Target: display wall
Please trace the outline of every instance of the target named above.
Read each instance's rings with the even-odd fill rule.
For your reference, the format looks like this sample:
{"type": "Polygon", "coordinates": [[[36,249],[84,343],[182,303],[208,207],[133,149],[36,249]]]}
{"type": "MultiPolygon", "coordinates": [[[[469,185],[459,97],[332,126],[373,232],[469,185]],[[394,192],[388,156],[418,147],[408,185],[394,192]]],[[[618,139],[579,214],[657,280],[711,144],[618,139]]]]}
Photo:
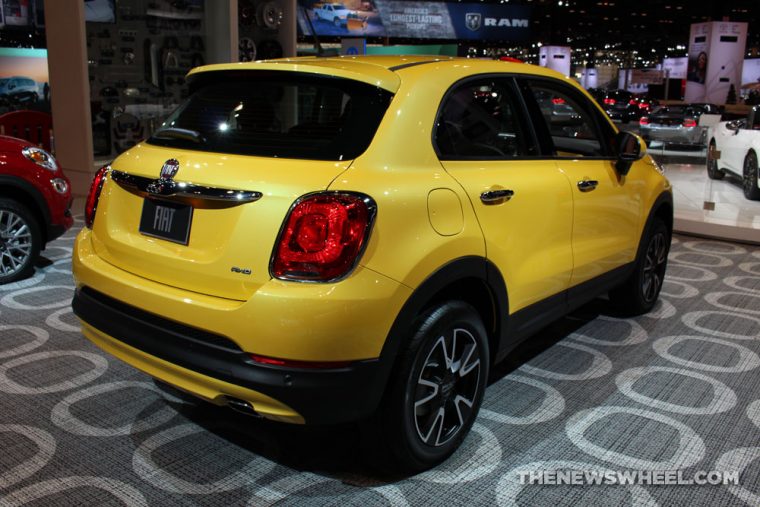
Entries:
{"type": "Polygon", "coordinates": [[[101,22],[87,21],[86,28],[89,74],[93,123],[93,149],[96,157],[108,158],[124,151],[151,133],[187,93],[184,77],[191,68],[205,63],[204,5],[202,0],[185,1],[182,9],[173,8],[170,3],[159,4],[145,0],[119,0],[113,16],[109,16],[107,6],[95,13],[101,22]]]}
{"type": "Polygon", "coordinates": [[[747,35],[747,23],[727,22],[711,22],[691,25],[689,44],[689,63],[685,96],[686,102],[709,102],[719,104],[726,103],[729,92],[733,86],[735,94],[740,85],[747,35]]]}

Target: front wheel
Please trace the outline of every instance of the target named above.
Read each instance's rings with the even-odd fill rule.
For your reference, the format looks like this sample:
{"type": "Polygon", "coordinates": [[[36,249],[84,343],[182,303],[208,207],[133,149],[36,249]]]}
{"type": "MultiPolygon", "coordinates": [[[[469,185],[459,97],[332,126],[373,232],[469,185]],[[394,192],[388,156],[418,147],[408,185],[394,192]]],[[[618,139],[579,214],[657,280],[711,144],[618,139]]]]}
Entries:
{"type": "Polygon", "coordinates": [[[724,178],[725,174],[718,166],[718,162],[716,158],[714,158],[716,153],[716,146],[714,142],[711,142],[708,149],[707,160],[707,173],[709,178],[713,180],[720,180],[724,178]]]}
{"type": "Polygon", "coordinates": [[[758,161],[757,156],[754,151],[750,151],[745,158],[743,170],[743,190],[746,198],[752,200],[760,200],[760,189],[758,185],[758,161]]]}
{"type": "Polygon", "coordinates": [[[667,259],[671,241],[671,234],[662,219],[655,218],[643,240],[642,247],[632,273],[627,281],[609,292],[611,302],[621,310],[624,314],[632,316],[647,313],[654,307],[663,284],[667,263],[667,259]]]}
{"type": "Polygon", "coordinates": [[[335,27],[339,27],[341,26],[341,22],[340,19],[341,18],[335,17],[333,21],[335,27]]]}
{"type": "Polygon", "coordinates": [[[377,442],[374,451],[382,454],[387,466],[396,471],[415,473],[428,469],[444,461],[460,446],[475,420],[481,404],[488,376],[490,357],[487,335],[481,317],[473,307],[461,301],[450,301],[425,311],[417,321],[406,349],[399,358],[389,387],[376,417],[377,442]]]}
{"type": "Polygon", "coordinates": [[[40,252],[42,239],[39,225],[33,214],[21,204],[9,199],[0,199],[0,284],[10,283],[25,277],[32,271],[34,262],[40,252]]]}

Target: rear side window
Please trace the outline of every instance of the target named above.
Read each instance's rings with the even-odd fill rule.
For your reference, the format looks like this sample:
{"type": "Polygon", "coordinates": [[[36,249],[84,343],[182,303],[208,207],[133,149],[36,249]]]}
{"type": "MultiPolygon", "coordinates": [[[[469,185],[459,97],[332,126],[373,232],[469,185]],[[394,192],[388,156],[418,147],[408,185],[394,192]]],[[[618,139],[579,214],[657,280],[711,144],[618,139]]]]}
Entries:
{"type": "Polygon", "coordinates": [[[527,89],[538,107],[554,146],[556,156],[573,158],[578,157],[609,157],[614,151],[614,133],[607,123],[600,120],[598,113],[585,96],[564,85],[546,81],[532,81],[527,89]]]}
{"type": "Polygon", "coordinates": [[[291,72],[246,71],[234,73],[222,72],[199,75],[191,85],[191,95],[162,125],[147,142],[151,144],[223,153],[289,158],[329,160],[344,160],[356,158],[367,149],[392,98],[390,92],[368,84],[346,79],[291,72]]]}
{"type": "Polygon", "coordinates": [[[530,156],[536,156],[537,150],[531,134],[521,121],[518,104],[515,100],[516,93],[511,85],[511,79],[487,78],[474,81],[469,81],[454,88],[444,99],[436,122],[435,143],[440,158],[449,160],[464,159],[505,159],[530,156]]]}

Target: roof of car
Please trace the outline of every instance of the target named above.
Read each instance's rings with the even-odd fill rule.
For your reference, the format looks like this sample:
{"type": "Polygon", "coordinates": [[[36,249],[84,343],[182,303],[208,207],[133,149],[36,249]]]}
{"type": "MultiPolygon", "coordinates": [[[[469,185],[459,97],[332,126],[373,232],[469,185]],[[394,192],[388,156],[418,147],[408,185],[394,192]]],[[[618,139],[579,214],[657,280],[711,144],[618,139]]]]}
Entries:
{"type": "Polygon", "coordinates": [[[495,63],[506,72],[517,72],[560,76],[555,72],[531,65],[502,61],[469,59],[460,57],[413,55],[406,56],[392,55],[373,55],[369,56],[303,57],[249,62],[214,64],[195,68],[189,72],[188,77],[207,72],[245,70],[276,70],[302,72],[343,77],[375,85],[395,93],[401,83],[398,72],[406,68],[432,63],[458,65],[465,63],[469,66],[476,67],[480,65],[492,67],[495,63]]]}

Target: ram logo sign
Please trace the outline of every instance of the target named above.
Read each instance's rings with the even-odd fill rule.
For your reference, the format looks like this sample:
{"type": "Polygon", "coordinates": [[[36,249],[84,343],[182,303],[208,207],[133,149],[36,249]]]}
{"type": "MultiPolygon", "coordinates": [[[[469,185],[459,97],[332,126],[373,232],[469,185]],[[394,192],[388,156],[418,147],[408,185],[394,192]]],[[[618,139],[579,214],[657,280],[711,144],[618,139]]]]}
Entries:
{"type": "Polygon", "coordinates": [[[465,24],[468,29],[474,31],[478,30],[481,26],[481,20],[482,18],[480,13],[466,13],[465,20],[465,24]]]}
{"type": "Polygon", "coordinates": [[[484,25],[487,27],[512,27],[529,28],[529,19],[524,19],[496,18],[486,17],[484,25]]]}

